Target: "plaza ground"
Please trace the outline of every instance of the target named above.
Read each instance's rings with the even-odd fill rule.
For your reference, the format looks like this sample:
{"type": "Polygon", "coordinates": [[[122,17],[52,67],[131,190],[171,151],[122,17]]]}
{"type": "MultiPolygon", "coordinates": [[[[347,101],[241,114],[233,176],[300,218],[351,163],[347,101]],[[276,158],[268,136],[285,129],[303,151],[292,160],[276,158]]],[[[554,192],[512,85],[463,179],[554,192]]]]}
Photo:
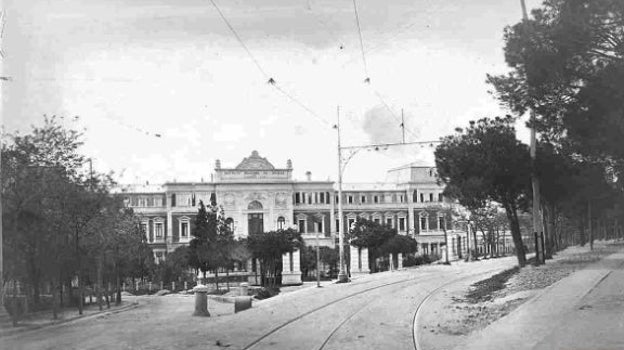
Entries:
{"type": "Polygon", "coordinates": [[[321,288],[305,288],[254,303],[254,308],[233,315],[233,304],[210,301],[209,306],[212,318],[192,317],[194,297],[178,295],[158,297],[134,297],[141,306],[131,310],[73,323],[59,325],[23,333],[13,337],[0,338],[0,344],[3,349],[168,349],[174,348],[193,349],[311,349],[414,349],[413,321],[416,310],[431,293],[441,287],[466,279],[477,281],[514,265],[516,258],[511,257],[479,262],[426,266],[394,272],[388,272],[354,278],[350,284],[331,284],[321,288]]]}

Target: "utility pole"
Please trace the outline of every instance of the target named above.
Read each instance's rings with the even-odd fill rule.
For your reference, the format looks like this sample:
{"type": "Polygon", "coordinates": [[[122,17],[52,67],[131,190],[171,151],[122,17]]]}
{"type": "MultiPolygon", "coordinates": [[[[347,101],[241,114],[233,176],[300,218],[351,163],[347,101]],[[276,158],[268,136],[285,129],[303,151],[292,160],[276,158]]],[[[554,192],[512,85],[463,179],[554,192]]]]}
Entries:
{"type": "Polygon", "coordinates": [[[344,257],[344,225],[343,210],[342,203],[343,205],[342,192],[342,174],[343,168],[340,128],[340,107],[337,105],[337,122],[336,129],[337,127],[338,163],[338,204],[339,226],[338,230],[339,236],[339,265],[338,282],[341,283],[348,282],[348,278],[346,273],[344,257]]]}
{"type": "MultiPolygon", "coordinates": [[[[530,153],[532,169],[531,177],[533,200],[532,210],[533,224],[533,230],[535,241],[536,263],[538,265],[545,262],[544,255],[544,247],[542,246],[540,236],[544,233],[539,230],[541,226],[539,181],[535,173],[536,155],[536,143],[535,114],[534,110],[532,108],[530,111],[531,132],[530,141],[530,153]]],[[[523,15],[523,21],[528,25],[528,15],[526,7],[525,0],[521,0],[521,4],[523,15]]]]}
{"type": "Polygon", "coordinates": [[[317,277],[317,288],[319,288],[321,287],[320,282],[320,251],[319,238],[319,234],[318,229],[315,236],[316,246],[316,261],[317,277]]]}
{"type": "Polygon", "coordinates": [[[338,137],[338,216],[339,226],[338,230],[339,238],[339,260],[340,268],[338,276],[338,282],[341,283],[348,282],[348,277],[346,273],[344,254],[344,218],[343,211],[342,184],[343,172],[351,158],[361,150],[365,149],[378,151],[381,149],[387,149],[387,147],[413,145],[419,145],[423,146],[428,144],[431,148],[435,144],[441,143],[441,141],[433,141],[407,142],[396,143],[374,144],[355,146],[347,146],[343,147],[341,144],[340,125],[340,108],[338,105],[337,110],[337,124],[333,127],[337,129],[338,137]],[[347,150],[348,156],[343,159],[342,152],[347,150]]]}

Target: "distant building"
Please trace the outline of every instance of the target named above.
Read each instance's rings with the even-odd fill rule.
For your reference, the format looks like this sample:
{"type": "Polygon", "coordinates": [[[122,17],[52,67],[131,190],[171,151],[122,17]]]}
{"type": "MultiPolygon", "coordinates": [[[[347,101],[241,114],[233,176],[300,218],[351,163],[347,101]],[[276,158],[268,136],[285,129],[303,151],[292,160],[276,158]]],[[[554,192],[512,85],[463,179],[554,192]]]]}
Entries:
{"type": "MultiPolygon", "coordinates": [[[[189,183],[169,182],[156,186],[121,186],[118,192],[125,197],[127,204],[143,217],[142,225],[158,261],[164,259],[165,255],[192,240],[193,221],[200,201],[208,204],[213,197],[223,207],[226,220],[231,226],[236,237],[244,237],[251,233],[294,227],[301,233],[307,245],[315,245],[315,236],[319,233],[321,245],[335,247],[338,239],[338,197],[337,184],[331,181],[313,181],[311,173],[307,173],[307,179],[300,181],[292,179],[292,163],[289,159],[285,167],[277,168],[254,150],[250,156],[245,158],[235,168],[221,168],[220,161],[216,161],[213,175],[210,181],[189,183]]],[[[419,244],[419,254],[439,253],[440,246],[444,244],[444,228],[449,234],[449,244],[458,257],[465,246],[460,237],[465,237],[465,231],[455,230],[453,222],[443,215],[453,204],[442,196],[443,188],[437,182],[435,167],[408,164],[388,171],[386,182],[343,184],[343,207],[345,232],[357,218],[361,217],[392,226],[398,233],[415,237],[419,244]]]]}

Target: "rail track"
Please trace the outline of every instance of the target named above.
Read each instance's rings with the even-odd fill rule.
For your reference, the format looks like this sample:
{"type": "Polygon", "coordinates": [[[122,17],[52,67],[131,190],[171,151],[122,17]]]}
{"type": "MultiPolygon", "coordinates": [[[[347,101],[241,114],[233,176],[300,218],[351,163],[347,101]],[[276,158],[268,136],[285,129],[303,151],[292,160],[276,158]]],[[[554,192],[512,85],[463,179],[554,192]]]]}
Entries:
{"type": "MultiPolygon", "coordinates": [[[[284,330],[298,321],[317,313],[335,304],[386,288],[394,288],[398,287],[401,290],[432,281],[440,277],[435,271],[433,276],[430,274],[426,276],[411,276],[407,278],[370,287],[344,296],[326,303],[295,317],[288,320],[274,327],[245,346],[243,350],[253,349],[263,344],[268,342],[269,347],[275,347],[270,342],[270,338],[279,331],[284,330]]],[[[429,299],[436,293],[447,286],[469,278],[474,278],[481,275],[489,274],[499,269],[491,268],[483,271],[453,279],[439,286],[428,292],[417,305],[411,322],[413,345],[415,350],[422,350],[419,343],[416,330],[418,316],[422,306],[429,299]]],[[[308,348],[321,350],[325,349],[338,332],[358,314],[372,305],[379,302],[379,299],[368,301],[364,301],[351,312],[343,316],[342,320],[334,327],[328,330],[323,340],[318,342],[320,345],[308,348]]],[[[367,281],[362,284],[368,284],[367,281]]]]}

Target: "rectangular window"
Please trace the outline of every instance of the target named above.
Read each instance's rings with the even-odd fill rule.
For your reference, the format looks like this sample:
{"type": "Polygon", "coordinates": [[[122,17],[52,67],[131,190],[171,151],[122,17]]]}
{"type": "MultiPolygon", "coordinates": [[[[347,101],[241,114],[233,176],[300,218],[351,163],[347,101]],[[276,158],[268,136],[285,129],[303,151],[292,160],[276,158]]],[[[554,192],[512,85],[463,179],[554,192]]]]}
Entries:
{"type": "Polygon", "coordinates": [[[154,227],[155,231],[155,237],[160,238],[162,238],[163,234],[163,223],[159,222],[156,222],[154,227]]]}
{"type": "Polygon", "coordinates": [[[375,223],[380,224],[380,219],[379,218],[375,218],[374,221],[375,223]]]}
{"type": "Polygon", "coordinates": [[[399,229],[400,231],[404,231],[405,229],[405,218],[399,218],[399,229]]]}
{"type": "Polygon", "coordinates": [[[429,201],[432,202],[434,201],[434,197],[433,193],[430,193],[429,196],[429,201]]]}
{"type": "Polygon", "coordinates": [[[443,198],[443,193],[439,193],[438,196],[438,200],[439,202],[443,202],[444,196],[443,198]]]}
{"type": "Polygon", "coordinates": [[[399,199],[400,197],[400,203],[403,203],[404,201],[404,195],[400,195],[399,199]]]}
{"type": "Polygon", "coordinates": [[[392,225],[393,221],[392,218],[387,218],[386,220],[386,224],[391,227],[394,225],[392,225]]]}
{"type": "Polygon", "coordinates": [[[307,196],[308,202],[308,204],[312,204],[312,196],[310,195],[307,196]]]}
{"type": "Polygon", "coordinates": [[[420,193],[420,202],[424,202],[424,194],[422,193],[420,193]]]}
{"type": "Polygon", "coordinates": [[[147,206],[149,207],[153,207],[154,205],[154,198],[152,197],[148,197],[147,200],[147,206]]]}
{"type": "Polygon", "coordinates": [[[298,220],[298,223],[299,233],[304,233],[306,232],[305,228],[306,222],[305,220],[298,220]]]}
{"type": "Polygon", "coordinates": [[[361,202],[362,204],[366,203],[366,197],[367,196],[363,195],[361,197],[361,202]]]}
{"type": "Polygon", "coordinates": [[[335,221],[336,232],[338,232],[340,227],[340,221],[341,220],[337,219],[335,221]]]}
{"type": "Polygon", "coordinates": [[[428,230],[427,229],[427,217],[421,217],[420,220],[420,227],[422,231],[428,230]]]}
{"type": "Polygon", "coordinates": [[[348,197],[348,204],[352,204],[353,202],[353,197],[354,196],[350,195],[348,197]]]}
{"type": "Polygon", "coordinates": [[[325,204],[325,193],[320,193],[320,202],[321,204],[325,204]]]}
{"type": "Polygon", "coordinates": [[[317,203],[319,203],[319,198],[318,193],[314,193],[314,201],[315,205],[317,203]]]}
{"type": "Polygon", "coordinates": [[[376,194],[373,198],[374,203],[379,203],[379,198],[376,194]]]}
{"type": "Polygon", "coordinates": [[[314,225],[315,230],[314,232],[322,233],[323,232],[322,227],[322,222],[315,222],[314,225]]]}
{"type": "Polygon", "coordinates": [[[444,217],[438,217],[438,229],[442,230],[445,226],[445,222],[444,217]]]}
{"type": "Polygon", "coordinates": [[[335,203],[338,204],[339,202],[339,198],[336,194],[335,199],[335,203]]]}
{"type": "Polygon", "coordinates": [[[299,204],[300,202],[300,194],[301,193],[297,192],[295,194],[295,204],[299,204]]]}
{"type": "Polygon", "coordinates": [[[350,231],[355,222],[355,219],[348,219],[348,230],[350,231]]]}
{"type": "Polygon", "coordinates": [[[188,237],[188,233],[189,223],[187,222],[182,222],[181,225],[181,237],[188,237]]]}

